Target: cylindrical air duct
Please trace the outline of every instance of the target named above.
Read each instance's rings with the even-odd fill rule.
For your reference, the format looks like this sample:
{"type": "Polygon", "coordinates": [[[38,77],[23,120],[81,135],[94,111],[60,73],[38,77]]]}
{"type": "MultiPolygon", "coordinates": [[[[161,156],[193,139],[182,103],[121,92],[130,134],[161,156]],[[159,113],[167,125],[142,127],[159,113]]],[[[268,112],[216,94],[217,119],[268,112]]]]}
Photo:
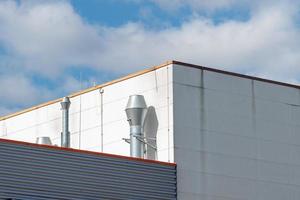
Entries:
{"type": "Polygon", "coordinates": [[[143,126],[147,110],[147,108],[145,100],[143,96],[141,95],[133,95],[129,97],[129,98],[126,109],[125,110],[130,127],[130,154],[133,158],[134,157],[142,158],[144,154],[144,142],[143,144],[144,139],[143,130],[143,126]]]}
{"type": "Polygon", "coordinates": [[[69,108],[71,103],[69,98],[68,97],[64,97],[61,102],[62,118],[62,125],[61,142],[61,147],[70,147],[70,140],[69,123],[69,108]]]}
{"type": "Polygon", "coordinates": [[[52,143],[50,137],[37,137],[36,140],[36,144],[48,145],[52,145],[52,143]]]}

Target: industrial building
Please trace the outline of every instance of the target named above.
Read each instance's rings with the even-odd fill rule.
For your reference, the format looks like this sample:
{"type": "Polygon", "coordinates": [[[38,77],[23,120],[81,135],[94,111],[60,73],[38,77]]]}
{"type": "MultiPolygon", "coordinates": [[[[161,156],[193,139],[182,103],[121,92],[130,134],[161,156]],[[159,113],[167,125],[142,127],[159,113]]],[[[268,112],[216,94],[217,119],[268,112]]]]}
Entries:
{"type": "Polygon", "coordinates": [[[174,61],[170,61],[158,66],[141,71],[116,80],[75,93],[63,98],[52,101],[0,118],[0,159],[5,166],[0,173],[0,198],[31,199],[51,199],[49,195],[60,188],[54,199],[167,199],[192,200],[300,200],[300,86],[174,61]],[[79,171],[80,166],[87,166],[79,171]]]}

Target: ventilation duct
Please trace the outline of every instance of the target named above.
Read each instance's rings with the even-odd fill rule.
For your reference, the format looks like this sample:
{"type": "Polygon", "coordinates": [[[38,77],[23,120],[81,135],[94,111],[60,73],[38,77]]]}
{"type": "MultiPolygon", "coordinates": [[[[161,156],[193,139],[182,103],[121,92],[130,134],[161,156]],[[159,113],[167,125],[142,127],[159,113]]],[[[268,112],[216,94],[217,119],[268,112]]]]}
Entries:
{"type": "Polygon", "coordinates": [[[71,103],[69,98],[68,97],[64,97],[61,102],[62,118],[62,125],[61,142],[61,147],[65,147],[69,148],[70,146],[70,140],[69,123],[69,108],[71,103]]]}
{"type": "Polygon", "coordinates": [[[50,137],[37,137],[36,140],[36,144],[48,145],[52,145],[52,143],[50,137]]]}
{"type": "Polygon", "coordinates": [[[134,157],[142,158],[144,154],[144,143],[143,126],[147,110],[147,108],[145,100],[143,96],[141,95],[133,95],[129,97],[129,98],[126,109],[125,110],[130,127],[130,154],[133,158],[134,157]]]}

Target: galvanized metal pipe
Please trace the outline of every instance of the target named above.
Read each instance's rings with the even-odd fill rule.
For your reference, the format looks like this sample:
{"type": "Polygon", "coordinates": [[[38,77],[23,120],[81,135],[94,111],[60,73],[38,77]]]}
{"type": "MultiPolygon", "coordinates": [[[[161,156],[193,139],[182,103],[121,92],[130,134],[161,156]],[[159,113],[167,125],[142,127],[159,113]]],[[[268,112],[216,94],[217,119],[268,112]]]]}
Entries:
{"type": "Polygon", "coordinates": [[[144,144],[141,141],[143,137],[142,131],[142,127],[140,126],[131,126],[130,129],[130,154],[132,157],[136,157],[141,158],[143,157],[144,148],[144,144]]]}
{"type": "Polygon", "coordinates": [[[146,115],[147,109],[146,103],[143,96],[141,95],[133,95],[129,97],[129,98],[126,109],[127,120],[128,120],[130,127],[130,155],[133,157],[143,158],[144,156],[144,143],[143,126],[146,115]]]}
{"type": "Polygon", "coordinates": [[[65,147],[69,148],[70,146],[70,140],[69,123],[69,108],[71,103],[68,97],[64,97],[61,103],[62,117],[62,125],[61,142],[61,147],[65,147]]]}

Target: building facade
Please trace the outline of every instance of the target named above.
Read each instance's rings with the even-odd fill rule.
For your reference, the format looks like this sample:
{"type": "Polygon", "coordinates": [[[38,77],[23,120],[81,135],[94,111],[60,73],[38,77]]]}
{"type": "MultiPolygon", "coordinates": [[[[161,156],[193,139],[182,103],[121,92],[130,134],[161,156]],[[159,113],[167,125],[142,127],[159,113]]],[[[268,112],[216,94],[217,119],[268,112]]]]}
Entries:
{"type": "MultiPolygon", "coordinates": [[[[129,156],[129,145],[123,138],[129,138],[129,127],[124,110],[129,96],[135,94],[144,95],[148,108],[144,129],[144,134],[147,141],[145,158],[154,160],[177,163],[177,199],[182,200],[244,200],[248,199],[267,200],[295,200],[300,198],[300,87],[298,86],[184,63],[173,61],[126,77],[70,95],[71,104],[70,115],[71,148],[129,156]]],[[[0,138],[31,142],[40,136],[49,136],[54,144],[60,145],[61,120],[60,99],[58,99],[11,115],[2,117],[0,123],[0,138]]]]}

